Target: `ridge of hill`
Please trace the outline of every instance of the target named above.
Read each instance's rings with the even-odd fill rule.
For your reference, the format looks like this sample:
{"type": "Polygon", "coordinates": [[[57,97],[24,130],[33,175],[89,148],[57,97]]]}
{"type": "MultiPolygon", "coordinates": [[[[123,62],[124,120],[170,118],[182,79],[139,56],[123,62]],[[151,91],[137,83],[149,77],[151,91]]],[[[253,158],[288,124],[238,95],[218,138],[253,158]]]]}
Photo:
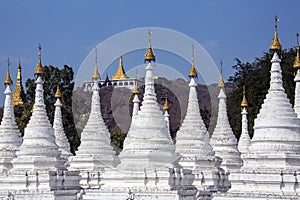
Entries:
{"type": "MultiPolygon", "coordinates": [[[[132,108],[133,106],[132,101],[133,97],[131,89],[125,88],[114,88],[112,85],[107,87],[101,87],[100,92],[101,110],[104,121],[111,133],[112,143],[121,148],[122,148],[123,141],[130,127],[132,108]]],[[[170,107],[169,111],[170,117],[170,131],[173,138],[176,138],[176,133],[180,127],[185,116],[188,102],[189,89],[188,82],[182,79],[170,80],[159,77],[155,82],[155,88],[157,96],[157,100],[162,109],[166,96],[168,99],[170,107]]],[[[218,102],[217,98],[219,91],[217,84],[206,85],[198,84],[197,89],[198,98],[200,111],[205,124],[211,135],[213,131],[217,120],[218,102]]],[[[73,93],[73,112],[75,123],[79,137],[87,121],[89,116],[92,92],[85,92],[83,87],[78,87],[73,93]]],[[[141,94],[138,96],[142,103],[144,88],[141,88],[141,94]]],[[[226,89],[227,92],[231,92],[233,88],[229,85],[226,89]]]]}

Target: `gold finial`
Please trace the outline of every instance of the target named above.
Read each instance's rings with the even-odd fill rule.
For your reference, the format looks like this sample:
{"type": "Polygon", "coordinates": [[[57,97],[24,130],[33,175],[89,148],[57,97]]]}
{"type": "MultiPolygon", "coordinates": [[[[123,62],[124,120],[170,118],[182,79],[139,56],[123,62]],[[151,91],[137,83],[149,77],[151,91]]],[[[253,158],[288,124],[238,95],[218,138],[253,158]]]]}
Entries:
{"type": "Polygon", "coordinates": [[[58,85],[57,88],[55,95],[55,98],[61,98],[62,96],[61,90],[60,89],[58,85]]]}
{"type": "Polygon", "coordinates": [[[4,84],[6,84],[11,85],[13,82],[10,75],[10,61],[8,57],[7,62],[8,64],[8,68],[5,80],[4,79],[4,84]]]}
{"type": "Polygon", "coordinates": [[[270,50],[275,51],[281,51],[282,47],[278,36],[278,25],[279,19],[277,15],[275,17],[275,26],[274,37],[270,46],[270,50]]]}
{"type": "Polygon", "coordinates": [[[33,102],[30,112],[33,113],[34,109],[34,104],[33,102]]]}
{"type": "Polygon", "coordinates": [[[34,71],[34,74],[37,75],[42,75],[44,72],[41,61],[41,50],[42,48],[40,44],[39,43],[38,50],[38,62],[34,71]]]}
{"type": "Polygon", "coordinates": [[[112,75],[112,80],[128,79],[126,78],[128,78],[125,73],[125,71],[123,67],[123,63],[122,56],[120,56],[119,65],[116,73],[113,77],[112,75]]]}
{"type": "Polygon", "coordinates": [[[197,73],[194,62],[194,55],[195,57],[194,49],[194,45],[192,45],[192,66],[189,72],[189,77],[193,78],[196,77],[197,77],[197,73]]]}
{"type": "Polygon", "coordinates": [[[19,58],[19,62],[18,66],[17,79],[16,86],[13,94],[12,101],[13,106],[22,105],[24,104],[23,100],[21,96],[23,95],[21,95],[23,92],[22,83],[21,68],[22,70],[21,65],[20,56],[19,58]]]}
{"type": "Polygon", "coordinates": [[[243,87],[243,98],[241,103],[241,107],[248,107],[248,103],[246,98],[245,85],[243,87]]]}
{"type": "Polygon", "coordinates": [[[296,34],[297,38],[297,42],[296,53],[297,51],[295,59],[293,66],[295,70],[296,70],[300,69],[300,54],[299,56],[300,52],[299,54],[300,49],[298,48],[300,48],[299,45],[298,36],[299,38],[299,33],[296,34]]]}
{"type": "Polygon", "coordinates": [[[20,80],[20,83],[22,79],[21,75],[21,71],[22,67],[21,69],[21,62],[19,57],[18,71],[17,76],[17,81],[19,82],[20,80]]]}
{"type": "Polygon", "coordinates": [[[224,88],[225,87],[225,83],[223,79],[223,63],[221,59],[220,66],[221,64],[220,69],[220,77],[218,85],[219,88],[224,88]]]}
{"type": "Polygon", "coordinates": [[[98,62],[97,53],[97,47],[95,45],[95,66],[98,66],[98,62]]]}
{"type": "Polygon", "coordinates": [[[97,66],[95,66],[94,71],[92,77],[92,79],[99,79],[100,78],[100,74],[98,70],[97,66]]]}
{"type": "Polygon", "coordinates": [[[163,107],[164,110],[169,110],[169,103],[167,98],[165,98],[165,101],[163,107]]]}
{"type": "Polygon", "coordinates": [[[135,86],[133,90],[133,94],[140,94],[140,90],[138,84],[137,80],[136,82],[135,80],[135,86]]]}
{"type": "Polygon", "coordinates": [[[95,46],[95,66],[94,71],[92,77],[92,79],[100,79],[100,74],[98,70],[98,66],[97,61],[98,60],[97,57],[97,49],[95,46]]]}
{"type": "Polygon", "coordinates": [[[135,79],[136,77],[135,86],[133,90],[133,94],[139,94],[140,92],[140,90],[138,84],[138,80],[137,82],[138,78],[138,69],[136,69],[136,72],[135,79]]]}
{"type": "Polygon", "coordinates": [[[19,56],[19,60],[18,69],[21,69],[21,60],[19,56]]]}
{"type": "Polygon", "coordinates": [[[148,61],[149,62],[154,61],[155,63],[155,56],[152,49],[151,44],[151,38],[152,32],[149,28],[148,35],[148,48],[144,57],[144,62],[148,61]]]}

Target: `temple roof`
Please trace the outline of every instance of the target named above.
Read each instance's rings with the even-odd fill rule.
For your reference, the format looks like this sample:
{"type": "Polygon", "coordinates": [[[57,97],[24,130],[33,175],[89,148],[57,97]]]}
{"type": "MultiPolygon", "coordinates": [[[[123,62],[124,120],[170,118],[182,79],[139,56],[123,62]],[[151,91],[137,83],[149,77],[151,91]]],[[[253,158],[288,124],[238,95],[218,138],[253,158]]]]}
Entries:
{"type": "Polygon", "coordinates": [[[125,71],[123,67],[123,61],[122,56],[120,56],[119,65],[117,70],[114,76],[112,76],[112,80],[117,80],[126,79],[128,78],[125,73],[125,71]]]}

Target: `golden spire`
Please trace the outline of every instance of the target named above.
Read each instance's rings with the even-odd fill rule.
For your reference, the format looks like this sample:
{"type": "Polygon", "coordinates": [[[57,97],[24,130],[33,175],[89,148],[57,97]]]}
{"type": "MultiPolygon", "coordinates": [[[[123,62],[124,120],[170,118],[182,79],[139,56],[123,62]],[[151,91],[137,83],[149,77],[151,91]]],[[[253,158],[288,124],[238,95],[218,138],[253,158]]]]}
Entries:
{"type": "Polygon", "coordinates": [[[62,96],[61,90],[60,89],[58,85],[57,88],[55,95],[55,98],[61,98],[62,96]]]}
{"type": "Polygon", "coordinates": [[[282,47],[280,43],[279,37],[278,36],[278,32],[277,28],[279,20],[278,16],[276,14],[275,19],[275,26],[274,37],[270,46],[270,50],[275,51],[281,51],[282,47]]]}
{"type": "Polygon", "coordinates": [[[246,98],[245,85],[243,87],[243,98],[241,103],[241,107],[248,107],[248,103],[246,98]]]}
{"type": "Polygon", "coordinates": [[[193,78],[196,77],[197,77],[197,73],[194,62],[194,55],[195,57],[194,49],[194,45],[192,45],[192,66],[189,72],[189,77],[193,78]]]}
{"type": "Polygon", "coordinates": [[[8,68],[5,80],[4,79],[4,84],[6,84],[11,85],[13,82],[10,75],[10,62],[8,57],[7,61],[8,65],[8,68]]]}
{"type": "Polygon", "coordinates": [[[165,101],[163,107],[164,110],[169,110],[169,103],[167,98],[165,98],[165,101]]]}
{"type": "Polygon", "coordinates": [[[140,90],[138,84],[137,80],[136,82],[135,80],[135,86],[133,90],[133,94],[140,94],[140,90]]]}
{"type": "Polygon", "coordinates": [[[42,75],[44,72],[44,70],[42,66],[41,59],[41,50],[42,48],[40,44],[39,43],[38,50],[38,62],[34,71],[34,74],[37,75],[42,75]]]}
{"type": "Polygon", "coordinates": [[[297,52],[293,66],[295,70],[296,70],[300,69],[300,57],[299,53],[300,55],[299,50],[300,52],[299,45],[299,40],[298,42],[299,33],[296,34],[297,38],[297,45],[296,50],[297,52]]]}
{"type": "Polygon", "coordinates": [[[22,89],[22,84],[21,67],[21,63],[19,58],[18,70],[17,77],[17,81],[15,89],[13,94],[12,101],[13,106],[19,105],[23,105],[24,104],[23,100],[21,96],[23,88],[22,89]]]}
{"type": "Polygon", "coordinates": [[[98,60],[97,57],[97,49],[95,46],[95,66],[94,71],[92,77],[92,79],[100,79],[100,74],[98,70],[98,66],[97,61],[98,60]]]}
{"type": "Polygon", "coordinates": [[[125,71],[123,67],[123,63],[122,56],[120,56],[119,65],[116,73],[113,77],[112,75],[112,80],[128,79],[126,78],[128,78],[125,73],[125,71]]]}
{"type": "Polygon", "coordinates": [[[17,81],[21,81],[20,82],[22,81],[21,72],[21,62],[19,57],[19,62],[18,66],[17,70],[18,69],[17,77],[17,81]]]}
{"type": "Polygon", "coordinates": [[[221,59],[221,63],[219,64],[221,64],[220,71],[220,77],[218,85],[219,88],[224,88],[225,87],[225,83],[223,79],[223,63],[221,59]]]}
{"type": "Polygon", "coordinates": [[[149,62],[154,61],[155,63],[155,56],[152,49],[151,44],[151,37],[152,33],[150,29],[149,28],[148,35],[148,48],[146,53],[144,57],[144,62],[148,61],[149,62]]]}

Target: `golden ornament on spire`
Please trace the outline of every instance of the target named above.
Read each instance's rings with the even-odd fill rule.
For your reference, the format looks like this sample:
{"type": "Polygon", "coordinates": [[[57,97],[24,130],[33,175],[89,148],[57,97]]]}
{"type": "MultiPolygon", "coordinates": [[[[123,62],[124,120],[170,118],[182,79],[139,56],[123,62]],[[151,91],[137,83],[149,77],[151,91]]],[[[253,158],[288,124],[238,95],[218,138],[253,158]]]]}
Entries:
{"type": "Polygon", "coordinates": [[[4,84],[6,84],[11,85],[13,82],[10,75],[10,62],[8,57],[7,61],[8,65],[8,68],[5,80],[4,79],[4,84]]]}
{"type": "Polygon", "coordinates": [[[98,61],[97,56],[97,49],[95,46],[95,64],[94,73],[93,71],[92,79],[101,79],[99,78],[101,77],[99,72],[98,69],[97,59],[98,61]]]}
{"type": "Polygon", "coordinates": [[[299,40],[298,42],[299,33],[296,34],[297,38],[297,42],[296,53],[297,51],[295,59],[293,66],[295,70],[296,70],[300,69],[300,57],[299,53],[300,55],[299,50],[300,52],[299,45],[299,40]]]}
{"type": "Polygon", "coordinates": [[[21,95],[23,91],[22,84],[21,67],[21,63],[19,59],[19,62],[17,76],[17,81],[15,89],[13,94],[12,101],[13,106],[22,105],[24,104],[23,100],[21,96],[21,95]]]}
{"type": "Polygon", "coordinates": [[[42,75],[44,72],[41,61],[41,50],[42,48],[40,44],[39,43],[38,50],[38,62],[34,71],[34,74],[38,75],[42,75]]]}
{"type": "Polygon", "coordinates": [[[194,50],[194,45],[192,45],[192,66],[189,72],[189,77],[193,78],[196,77],[197,77],[197,73],[194,62],[194,55],[195,57],[194,50]]]}
{"type": "Polygon", "coordinates": [[[277,26],[278,26],[279,19],[276,14],[275,19],[275,26],[274,37],[270,46],[270,50],[277,51],[281,51],[282,47],[278,36],[277,26]]]}
{"type": "Polygon", "coordinates": [[[221,64],[220,71],[220,77],[218,85],[219,88],[225,88],[225,83],[223,79],[223,63],[221,59],[221,63],[219,64],[221,64]]]}
{"type": "Polygon", "coordinates": [[[60,89],[58,85],[57,88],[55,95],[55,98],[61,98],[62,96],[61,90],[60,89]]]}
{"type": "Polygon", "coordinates": [[[133,94],[140,94],[140,91],[137,80],[135,83],[135,86],[133,90],[133,94]]]}
{"type": "Polygon", "coordinates": [[[243,86],[243,98],[241,103],[241,107],[248,107],[248,103],[246,97],[245,86],[243,86]]]}
{"type": "Polygon", "coordinates": [[[167,98],[166,97],[163,107],[164,110],[169,110],[169,103],[167,98]]]}
{"type": "Polygon", "coordinates": [[[100,74],[98,70],[98,68],[99,67],[95,66],[94,71],[92,77],[92,79],[100,79],[100,74]]]}
{"type": "Polygon", "coordinates": [[[120,56],[119,65],[116,73],[113,77],[112,75],[112,80],[119,80],[126,79],[128,78],[125,73],[125,71],[123,67],[123,63],[122,56],[120,56]]]}
{"type": "Polygon", "coordinates": [[[154,61],[155,63],[155,56],[152,49],[151,44],[151,37],[152,33],[150,29],[148,32],[148,46],[147,51],[144,57],[144,62],[148,61],[149,62],[154,61]]]}

